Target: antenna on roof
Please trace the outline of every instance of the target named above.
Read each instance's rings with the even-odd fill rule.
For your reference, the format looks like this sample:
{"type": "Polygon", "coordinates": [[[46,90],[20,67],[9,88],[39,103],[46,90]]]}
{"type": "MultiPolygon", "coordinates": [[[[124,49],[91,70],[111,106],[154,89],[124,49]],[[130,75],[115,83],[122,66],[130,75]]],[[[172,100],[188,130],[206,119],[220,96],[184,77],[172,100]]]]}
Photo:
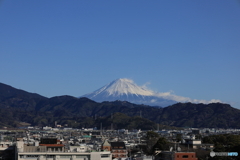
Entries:
{"type": "Polygon", "coordinates": [[[181,152],[181,148],[179,147],[177,147],[177,151],[180,152],[181,152]]]}

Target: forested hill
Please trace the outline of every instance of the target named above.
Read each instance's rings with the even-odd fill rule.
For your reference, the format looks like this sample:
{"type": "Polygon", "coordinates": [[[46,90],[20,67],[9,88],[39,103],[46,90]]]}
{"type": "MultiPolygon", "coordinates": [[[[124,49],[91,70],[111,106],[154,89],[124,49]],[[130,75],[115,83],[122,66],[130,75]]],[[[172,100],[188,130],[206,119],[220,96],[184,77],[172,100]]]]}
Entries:
{"type": "Polygon", "coordinates": [[[13,87],[0,83],[0,126],[15,127],[20,126],[21,122],[26,122],[32,125],[45,126],[52,126],[56,120],[61,125],[67,124],[71,127],[93,127],[98,126],[101,118],[105,118],[115,113],[121,113],[126,116],[119,116],[118,121],[115,127],[128,128],[140,127],[147,128],[147,126],[153,126],[157,123],[165,126],[188,127],[201,127],[234,128],[240,128],[240,110],[232,107],[227,104],[218,103],[206,104],[179,103],[163,108],[154,107],[143,105],[138,105],[123,101],[106,102],[98,103],[86,98],[78,98],[70,96],[62,96],[47,98],[40,95],[13,88],[13,87]],[[136,117],[142,118],[140,120],[136,118],[136,117]],[[130,123],[121,123],[125,121],[130,123]],[[144,125],[139,125],[140,123],[144,125]]]}

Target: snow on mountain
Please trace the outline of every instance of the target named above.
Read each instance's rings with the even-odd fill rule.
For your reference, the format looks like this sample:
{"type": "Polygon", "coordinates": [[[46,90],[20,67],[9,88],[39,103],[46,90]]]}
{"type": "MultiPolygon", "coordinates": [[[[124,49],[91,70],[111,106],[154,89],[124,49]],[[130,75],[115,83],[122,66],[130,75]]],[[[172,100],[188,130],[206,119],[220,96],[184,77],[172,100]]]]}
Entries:
{"type": "Polygon", "coordinates": [[[155,106],[167,106],[172,104],[177,103],[176,101],[165,99],[158,97],[155,96],[155,92],[152,91],[139,86],[135,84],[132,80],[123,78],[125,79],[118,79],[112,82],[93,92],[82,96],[82,97],[86,97],[93,100],[98,102],[109,101],[121,100],[122,101],[128,101],[132,103],[141,104],[143,104],[155,106]]]}
{"type": "Polygon", "coordinates": [[[128,79],[118,79],[114,81],[105,86],[98,90],[94,92],[96,94],[93,96],[96,96],[100,94],[105,92],[106,93],[110,96],[110,95],[114,96],[118,96],[132,94],[137,95],[152,96],[153,94],[153,92],[149,90],[147,90],[143,88],[136,85],[132,80],[128,79]]]}
{"type": "Polygon", "coordinates": [[[174,95],[172,92],[163,92],[165,93],[158,92],[160,93],[144,88],[146,87],[141,87],[135,84],[132,80],[124,78],[120,79],[118,79],[112,82],[93,92],[82,96],[80,97],[86,97],[93,100],[97,102],[110,101],[115,101],[117,100],[126,101],[137,104],[143,104],[153,106],[159,106],[164,107],[180,102],[184,102],[203,103],[210,103],[221,102],[220,100],[216,100],[214,99],[209,101],[203,100],[189,99],[191,98],[174,95]]]}

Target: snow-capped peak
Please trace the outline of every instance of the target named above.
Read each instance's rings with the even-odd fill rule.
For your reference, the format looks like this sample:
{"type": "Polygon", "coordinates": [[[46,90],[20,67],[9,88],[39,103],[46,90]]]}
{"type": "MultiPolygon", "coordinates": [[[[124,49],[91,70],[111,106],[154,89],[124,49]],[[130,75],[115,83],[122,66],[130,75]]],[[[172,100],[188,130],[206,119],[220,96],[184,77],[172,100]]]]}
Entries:
{"type": "Polygon", "coordinates": [[[107,101],[113,101],[118,100],[127,101],[138,104],[156,105],[161,106],[166,106],[170,104],[176,103],[175,101],[159,98],[155,96],[156,93],[148,89],[145,88],[147,87],[142,87],[135,84],[132,80],[125,78],[121,78],[115,80],[99,89],[91,93],[82,96],[82,97],[86,97],[98,102],[107,101]],[[163,103],[159,103],[160,100],[163,103]]]}
{"type": "Polygon", "coordinates": [[[135,84],[132,80],[125,78],[121,78],[115,80],[99,89],[91,93],[83,95],[82,97],[86,97],[98,102],[107,101],[111,101],[120,100],[127,101],[138,104],[144,104],[158,106],[166,106],[171,105],[178,102],[188,102],[199,103],[203,103],[222,102],[219,100],[215,100],[215,99],[210,101],[202,100],[191,99],[191,98],[179,96],[176,95],[171,92],[154,92],[150,90],[145,87],[141,87],[135,84]]]}
{"type": "Polygon", "coordinates": [[[130,94],[141,95],[148,96],[153,95],[153,92],[149,90],[143,89],[145,88],[140,87],[133,82],[132,80],[124,78],[120,79],[118,79],[110,83],[102,88],[101,91],[103,91],[103,90],[109,94],[107,95],[121,95],[126,94],[126,95],[130,94]]]}

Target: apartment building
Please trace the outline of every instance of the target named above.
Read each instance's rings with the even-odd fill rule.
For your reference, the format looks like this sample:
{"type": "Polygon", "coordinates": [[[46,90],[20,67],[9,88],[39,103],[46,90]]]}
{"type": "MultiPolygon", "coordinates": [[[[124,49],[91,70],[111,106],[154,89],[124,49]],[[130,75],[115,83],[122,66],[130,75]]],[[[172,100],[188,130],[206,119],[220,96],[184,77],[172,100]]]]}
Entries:
{"type": "Polygon", "coordinates": [[[112,157],[115,158],[127,158],[127,150],[124,142],[110,142],[111,146],[112,157]]]}
{"type": "Polygon", "coordinates": [[[28,159],[35,160],[112,160],[112,156],[110,151],[93,151],[88,147],[83,145],[77,146],[66,146],[57,142],[56,139],[50,139],[48,142],[46,138],[44,141],[39,142],[35,142],[34,145],[29,145],[24,143],[24,141],[17,141],[16,148],[16,160],[30,160],[28,159]],[[44,144],[40,142],[43,142],[48,144],[44,144]]]}

